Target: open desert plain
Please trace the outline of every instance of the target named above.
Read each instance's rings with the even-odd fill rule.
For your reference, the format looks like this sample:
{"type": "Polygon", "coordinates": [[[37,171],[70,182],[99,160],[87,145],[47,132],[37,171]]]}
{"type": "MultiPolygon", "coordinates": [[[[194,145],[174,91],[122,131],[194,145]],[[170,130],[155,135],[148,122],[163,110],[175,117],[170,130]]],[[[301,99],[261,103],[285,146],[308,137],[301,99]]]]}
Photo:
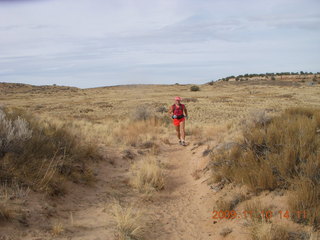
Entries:
{"type": "Polygon", "coordinates": [[[203,240],[232,239],[236,240],[259,239],[273,240],[278,239],[320,239],[320,75],[313,74],[301,77],[277,76],[272,79],[266,78],[229,79],[196,86],[179,84],[169,85],[126,85],[83,89],[64,86],[38,86],[10,83],[0,83],[0,240],[40,240],[44,239],[87,240],[203,240]],[[188,118],[185,123],[187,146],[180,146],[168,110],[173,103],[175,96],[180,96],[188,111],[188,118]]]}

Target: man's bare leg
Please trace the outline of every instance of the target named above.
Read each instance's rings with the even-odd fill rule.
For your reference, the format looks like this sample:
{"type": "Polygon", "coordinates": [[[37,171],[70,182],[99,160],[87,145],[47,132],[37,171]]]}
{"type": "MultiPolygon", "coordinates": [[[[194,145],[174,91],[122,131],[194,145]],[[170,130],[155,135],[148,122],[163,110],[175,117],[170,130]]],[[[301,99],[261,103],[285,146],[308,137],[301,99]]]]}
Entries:
{"type": "Polygon", "coordinates": [[[179,125],[174,127],[176,127],[176,133],[179,140],[180,142],[180,126],[179,125]]]}
{"type": "Polygon", "coordinates": [[[183,121],[180,123],[181,135],[181,141],[183,141],[184,143],[185,139],[185,121],[183,121]]]}

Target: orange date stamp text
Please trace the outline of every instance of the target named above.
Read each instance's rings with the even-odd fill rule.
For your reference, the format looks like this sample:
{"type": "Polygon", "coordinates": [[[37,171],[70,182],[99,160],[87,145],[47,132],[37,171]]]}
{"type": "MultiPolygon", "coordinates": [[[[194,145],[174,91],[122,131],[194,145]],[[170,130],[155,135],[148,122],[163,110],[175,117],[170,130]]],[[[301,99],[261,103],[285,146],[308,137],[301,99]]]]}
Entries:
{"type": "Polygon", "coordinates": [[[307,217],[307,212],[306,210],[296,211],[283,210],[275,211],[268,210],[254,211],[249,211],[245,210],[241,211],[229,210],[214,210],[212,213],[212,219],[217,219],[215,220],[224,219],[248,219],[258,217],[260,217],[264,219],[269,219],[277,217],[277,218],[282,219],[288,219],[292,218],[301,219],[306,219],[307,217]]]}

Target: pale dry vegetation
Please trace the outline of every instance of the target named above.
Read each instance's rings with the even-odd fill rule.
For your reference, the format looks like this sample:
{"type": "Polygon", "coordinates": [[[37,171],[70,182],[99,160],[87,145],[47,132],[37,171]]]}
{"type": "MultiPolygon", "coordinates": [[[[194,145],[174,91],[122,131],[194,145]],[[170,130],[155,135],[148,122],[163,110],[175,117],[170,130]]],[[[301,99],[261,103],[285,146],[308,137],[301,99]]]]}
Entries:
{"type": "Polygon", "coordinates": [[[320,179],[319,175],[320,163],[320,157],[319,153],[320,145],[320,110],[311,108],[290,108],[278,116],[271,118],[267,117],[263,114],[258,114],[256,119],[248,123],[243,129],[243,137],[241,141],[228,150],[223,150],[218,154],[213,154],[212,157],[213,174],[232,182],[244,184],[250,188],[253,192],[258,193],[264,190],[286,189],[291,192],[288,202],[291,212],[304,211],[308,213],[306,217],[295,217],[294,221],[310,224],[317,230],[320,225],[319,213],[320,205],[320,179]]]}
{"type": "Polygon", "coordinates": [[[213,209],[220,211],[230,211],[235,209],[238,204],[245,200],[245,195],[240,193],[233,193],[235,194],[231,194],[231,196],[226,197],[222,197],[218,199],[217,200],[215,203],[215,208],[213,209]]]}
{"type": "Polygon", "coordinates": [[[64,194],[64,190],[63,182],[67,180],[88,182],[92,180],[92,175],[89,168],[87,168],[87,161],[90,159],[98,159],[97,151],[95,146],[81,141],[81,135],[71,131],[66,122],[63,126],[58,126],[50,122],[41,121],[26,113],[18,110],[10,111],[4,109],[0,111],[1,117],[0,121],[1,137],[1,146],[0,179],[2,183],[13,182],[13,181],[27,186],[36,191],[42,191],[52,195],[59,195],[64,194]]]}
{"type": "Polygon", "coordinates": [[[114,220],[116,224],[116,239],[119,240],[140,240],[143,238],[144,230],[143,215],[141,211],[140,211],[132,205],[130,206],[123,206],[119,203],[114,203],[113,208],[112,206],[113,212],[114,220]]]}
{"type": "Polygon", "coordinates": [[[250,234],[252,238],[252,240],[289,240],[293,239],[300,240],[309,239],[310,236],[311,235],[305,232],[296,232],[288,230],[287,226],[279,225],[271,223],[265,222],[256,222],[251,226],[250,227],[250,234]]]}
{"type": "Polygon", "coordinates": [[[269,221],[270,221],[271,217],[269,218],[266,214],[271,211],[271,210],[270,206],[266,206],[262,204],[260,200],[253,199],[245,202],[244,211],[245,211],[248,218],[249,219],[255,224],[264,222],[269,221]]]}
{"type": "Polygon", "coordinates": [[[128,121],[119,125],[118,128],[114,130],[113,135],[114,142],[124,146],[141,147],[151,147],[155,144],[159,137],[162,132],[164,132],[163,126],[163,122],[156,117],[152,117],[145,120],[132,121],[128,121]]]}
{"type": "Polygon", "coordinates": [[[64,232],[64,227],[62,223],[60,222],[56,222],[54,223],[53,223],[52,227],[51,232],[54,237],[56,237],[60,235],[64,232]]]}
{"type": "Polygon", "coordinates": [[[165,183],[164,172],[160,163],[155,157],[151,156],[147,156],[134,163],[131,168],[132,172],[131,184],[135,188],[140,192],[149,194],[155,192],[153,191],[158,191],[164,188],[165,183]]]}
{"type": "MultiPolygon", "coordinates": [[[[142,193],[155,193],[165,187],[163,168],[156,156],[162,151],[162,144],[169,146],[176,141],[173,127],[167,113],[167,109],[173,102],[173,97],[177,95],[182,97],[188,109],[189,117],[186,123],[187,141],[194,139],[199,147],[208,144],[206,155],[212,153],[213,172],[216,182],[226,180],[239,184],[245,184],[257,195],[264,190],[284,189],[291,192],[288,204],[292,210],[307,210],[309,214],[307,219],[294,219],[300,223],[304,222],[318,228],[320,219],[314,213],[319,212],[319,181],[318,177],[319,143],[319,115],[315,109],[320,107],[320,85],[309,86],[305,83],[299,82],[292,84],[288,81],[282,84],[277,77],[275,81],[258,81],[218,82],[200,86],[201,91],[190,91],[191,85],[136,85],[86,89],[51,87],[39,87],[20,85],[8,88],[0,83],[0,98],[6,105],[2,119],[0,150],[0,181],[13,183],[17,182],[22,190],[21,195],[28,189],[53,195],[63,195],[66,190],[63,183],[67,181],[90,183],[94,178],[88,164],[99,158],[97,145],[104,146],[117,154],[125,152],[133,165],[129,173],[132,186],[142,193]],[[230,140],[235,141],[240,137],[236,144],[227,145],[219,150],[212,149],[217,144],[221,145],[230,140]],[[281,115],[286,109],[296,106],[314,108],[305,110],[301,108],[287,111],[281,115]]],[[[143,225],[134,207],[130,209],[120,206],[114,211],[119,239],[139,239],[143,235],[140,230],[143,225]]],[[[246,199],[232,194],[230,199],[221,199],[217,203],[217,207],[223,209],[235,209],[246,199]]],[[[19,213],[19,209],[14,209],[10,202],[0,200],[0,218],[9,219],[19,213]]],[[[270,229],[275,232],[275,226],[270,227],[270,223],[257,222],[257,230],[260,224],[268,224],[266,232],[270,234],[270,229]]],[[[220,235],[226,237],[234,232],[227,228],[220,235]]],[[[258,232],[253,238],[267,236],[258,232]]],[[[197,172],[195,178],[199,178],[203,175],[197,172]]],[[[60,232],[58,223],[55,232],[60,232]]],[[[279,236],[288,236],[280,231],[279,236]]],[[[262,206],[250,206],[256,208],[262,206]]]]}

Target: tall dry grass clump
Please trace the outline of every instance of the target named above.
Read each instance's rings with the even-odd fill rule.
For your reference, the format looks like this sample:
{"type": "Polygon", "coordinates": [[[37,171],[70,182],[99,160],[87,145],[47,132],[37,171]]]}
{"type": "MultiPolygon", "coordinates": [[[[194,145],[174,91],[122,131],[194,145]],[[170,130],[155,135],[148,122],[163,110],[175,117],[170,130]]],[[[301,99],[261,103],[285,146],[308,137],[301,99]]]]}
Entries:
{"type": "Polygon", "coordinates": [[[212,155],[213,174],[221,178],[225,178],[231,181],[245,184],[253,191],[257,193],[263,190],[273,190],[277,188],[281,188],[291,190],[293,194],[289,197],[289,203],[292,213],[299,211],[307,211],[307,217],[294,218],[296,221],[310,224],[317,228],[320,226],[320,215],[319,217],[320,204],[320,110],[307,108],[293,108],[285,111],[279,116],[271,118],[259,114],[257,119],[246,124],[243,130],[243,140],[228,150],[223,150],[216,154],[212,155]]]}
{"type": "Polygon", "coordinates": [[[155,157],[150,156],[148,157],[142,158],[141,160],[134,163],[131,168],[132,174],[131,182],[132,186],[142,193],[152,193],[152,192],[160,190],[164,188],[164,175],[163,170],[159,162],[155,157]]]}
{"type": "Polygon", "coordinates": [[[131,114],[128,118],[121,122],[113,132],[113,136],[114,142],[127,145],[134,147],[141,147],[143,148],[147,146],[152,147],[161,134],[165,132],[165,127],[168,123],[169,117],[164,113],[155,112],[151,109],[146,106],[142,105],[134,109],[131,114]]]}
{"type": "Polygon", "coordinates": [[[119,203],[115,203],[112,208],[113,212],[114,220],[116,223],[116,239],[119,240],[137,240],[142,239],[144,232],[144,230],[142,220],[142,212],[136,209],[132,206],[122,207],[119,203]]]}
{"type": "Polygon", "coordinates": [[[0,112],[0,182],[17,182],[28,186],[34,190],[47,192],[51,195],[64,194],[63,181],[67,179],[74,181],[89,181],[92,177],[91,172],[87,166],[87,161],[98,157],[96,146],[81,141],[81,135],[75,131],[71,131],[68,124],[58,126],[50,122],[40,121],[30,115],[18,110],[12,111],[1,109],[0,112]]]}
{"type": "Polygon", "coordinates": [[[162,131],[162,127],[161,129],[162,123],[156,118],[151,118],[146,120],[134,121],[120,124],[118,128],[114,132],[114,141],[120,143],[134,147],[138,147],[142,145],[146,142],[154,141],[158,138],[162,131]]]}

